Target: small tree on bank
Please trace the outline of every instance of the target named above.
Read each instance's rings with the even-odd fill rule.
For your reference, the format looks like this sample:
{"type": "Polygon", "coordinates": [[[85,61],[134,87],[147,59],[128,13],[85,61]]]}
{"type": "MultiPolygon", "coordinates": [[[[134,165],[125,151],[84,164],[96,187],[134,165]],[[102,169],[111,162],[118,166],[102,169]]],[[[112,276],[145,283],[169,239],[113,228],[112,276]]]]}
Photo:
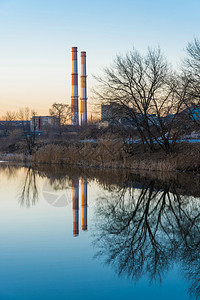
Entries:
{"type": "Polygon", "coordinates": [[[36,111],[33,110],[29,111],[31,110],[27,107],[24,109],[20,109],[18,113],[17,112],[17,117],[22,123],[22,128],[26,143],[28,153],[31,155],[35,147],[36,143],[36,137],[37,139],[36,132],[36,125],[35,118],[34,118],[37,114],[36,111]],[[31,129],[30,123],[30,119],[33,118],[33,124],[32,128],[31,129]]]}
{"type": "Polygon", "coordinates": [[[70,118],[71,116],[71,110],[69,106],[69,105],[61,103],[55,103],[57,102],[53,103],[51,108],[49,110],[50,115],[56,118],[57,120],[57,124],[60,137],[62,134],[62,126],[65,125],[70,118]]]}
{"type": "Polygon", "coordinates": [[[7,111],[5,116],[3,118],[4,121],[6,121],[4,128],[4,135],[7,136],[10,134],[10,131],[12,127],[12,122],[16,120],[17,116],[16,112],[8,111],[7,111]]]}

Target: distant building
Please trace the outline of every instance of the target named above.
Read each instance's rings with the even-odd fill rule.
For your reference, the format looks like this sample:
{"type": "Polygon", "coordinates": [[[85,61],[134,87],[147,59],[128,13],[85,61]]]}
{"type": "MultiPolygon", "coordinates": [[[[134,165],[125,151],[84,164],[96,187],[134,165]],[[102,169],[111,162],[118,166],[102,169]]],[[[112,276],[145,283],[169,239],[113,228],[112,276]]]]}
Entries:
{"type": "MultiPolygon", "coordinates": [[[[20,120],[14,120],[12,121],[0,121],[0,128],[2,128],[6,126],[8,126],[14,129],[17,128],[18,128],[22,127],[22,123],[24,123],[20,120]]],[[[25,121],[28,122],[30,121],[25,121]]]]}
{"type": "Polygon", "coordinates": [[[106,121],[110,123],[113,122],[118,122],[121,120],[119,119],[126,118],[127,116],[127,114],[125,106],[123,106],[115,102],[108,104],[104,105],[103,103],[101,106],[101,120],[102,122],[106,122],[106,121]]]}
{"type": "Polygon", "coordinates": [[[114,113],[113,109],[113,105],[103,105],[102,103],[101,108],[101,121],[104,122],[109,122],[113,117],[114,113]]]}
{"type": "MultiPolygon", "coordinates": [[[[0,135],[1,137],[6,136],[8,136],[11,132],[15,130],[19,130],[23,131],[23,122],[18,120],[13,120],[15,121],[0,121],[0,135]]],[[[29,121],[25,121],[27,122],[25,123],[29,125],[30,122],[29,121]]]]}
{"type": "Polygon", "coordinates": [[[120,124],[124,126],[130,126],[134,125],[134,121],[132,116],[131,115],[134,111],[134,109],[132,108],[128,108],[124,105],[119,104],[115,102],[108,104],[104,105],[103,103],[101,106],[101,122],[107,122],[110,124],[115,124],[113,125],[120,124]]]}
{"type": "Polygon", "coordinates": [[[191,105],[191,106],[187,108],[181,112],[181,116],[183,113],[184,115],[189,117],[191,119],[196,121],[200,121],[200,105],[191,105]]]}
{"type": "Polygon", "coordinates": [[[30,121],[31,130],[41,131],[45,129],[45,127],[52,126],[53,128],[56,124],[57,120],[58,119],[53,116],[33,116],[30,121]]]}

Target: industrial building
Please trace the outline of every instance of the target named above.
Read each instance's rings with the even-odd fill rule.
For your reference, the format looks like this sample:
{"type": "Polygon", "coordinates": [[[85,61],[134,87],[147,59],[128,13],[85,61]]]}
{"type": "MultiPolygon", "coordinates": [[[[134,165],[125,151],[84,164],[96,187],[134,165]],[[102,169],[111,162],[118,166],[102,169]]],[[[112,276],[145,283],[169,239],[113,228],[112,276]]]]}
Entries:
{"type": "Polygon", "coordinates": [[[102,104],[101,107],[101,121],[103,122],[107,122],[110,124],[115,124],[129,125],[133,125],[133,119],[131,115],[131,110],[129,107],[128,111],[125,106],[118,104],[120,103],[113,102],[109,104],[102,104]]]}
{"type": "Polygon", "coordinates": [[[49,126],[54,126],[54,127],[56,126],[57,118],[56,118],[53,116],[33,116],[30,120],[30,126],[32,131],[41,131],[48,127],[49,126]]]}

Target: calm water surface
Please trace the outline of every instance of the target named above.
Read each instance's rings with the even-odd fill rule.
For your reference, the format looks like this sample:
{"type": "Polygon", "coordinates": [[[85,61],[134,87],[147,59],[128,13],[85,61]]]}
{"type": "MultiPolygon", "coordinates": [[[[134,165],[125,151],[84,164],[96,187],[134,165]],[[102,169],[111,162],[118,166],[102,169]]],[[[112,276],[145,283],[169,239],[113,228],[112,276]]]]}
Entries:
{"type": "Polygon", "coordinates": [[[133,175],[120,173],[71,170],[49,169],[34,169],[22,167],[7,166],[1,162],[0,172],[0,299],[34,300],[71,299],[198,299],[200,291],[200,202],[198,186],[198,179],[194,185],[194,181],[182,183],[170,179],[166,181],[137,177],[133,175]]]}

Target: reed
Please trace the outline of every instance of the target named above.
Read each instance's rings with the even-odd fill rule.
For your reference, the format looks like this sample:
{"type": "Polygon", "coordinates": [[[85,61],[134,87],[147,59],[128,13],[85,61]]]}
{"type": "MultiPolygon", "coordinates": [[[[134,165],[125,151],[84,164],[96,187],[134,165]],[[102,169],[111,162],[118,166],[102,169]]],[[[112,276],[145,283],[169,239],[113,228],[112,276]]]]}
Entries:
{"type": "Polygon", "coordinates": [[[174,153],[169,154],[159,151],[154,153],[148,152],[136,151],[130,154],[126,153],[123,148],[123,144],[116,141],[110,140],[106,140],[100,140],[98,144],[84,143],[72,144],[67,146],[51,144],[43,146],[35,152],[34,152],[32,156],[22,154],[18,154],[10,156],[5,160],[25,162],[31,162],[37,164],[62,164],[103,168],[117,168],[152,171],[166,172],[181,171],[200,172],[200,145],[190,145],[180,144],[174,153]]]}

